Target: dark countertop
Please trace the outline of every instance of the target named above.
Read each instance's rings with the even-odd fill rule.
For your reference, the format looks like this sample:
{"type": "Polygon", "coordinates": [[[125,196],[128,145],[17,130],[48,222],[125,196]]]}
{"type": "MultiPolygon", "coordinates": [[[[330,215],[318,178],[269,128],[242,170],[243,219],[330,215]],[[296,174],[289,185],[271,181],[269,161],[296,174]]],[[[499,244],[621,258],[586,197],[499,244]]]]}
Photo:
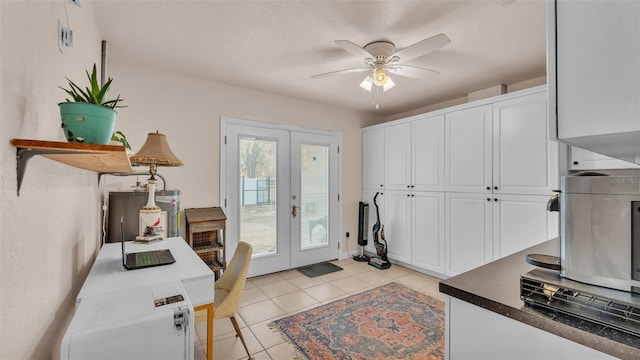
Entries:
{"type": "Polygon", "coordinates": [[[559,246],[556,238],[451,278],[441,281],[439,285],[440,292],[548,332],[586,346],[622,359],[640,359],[640,339],[622,332],[600,326],[550,311],[543,311],[526,306],[520,298],[520,276],[538,268],[525,262],[526,254],[539,254],[558,255],[559,246]]]}

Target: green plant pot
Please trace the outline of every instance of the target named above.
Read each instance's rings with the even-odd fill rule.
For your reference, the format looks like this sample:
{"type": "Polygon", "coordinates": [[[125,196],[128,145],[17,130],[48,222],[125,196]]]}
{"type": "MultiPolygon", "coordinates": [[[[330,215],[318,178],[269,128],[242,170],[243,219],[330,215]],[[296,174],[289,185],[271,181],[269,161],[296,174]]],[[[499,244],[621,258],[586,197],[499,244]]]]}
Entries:
{"type": "Polygon", "coordinates": [[[112,109],[90,103],[72,102],[64,102],[59,104],[62,121],[62,128],[65,136],[69,142],[75,142],[99,144],[109,144],[115,127],[116,112],[112,109]]]}

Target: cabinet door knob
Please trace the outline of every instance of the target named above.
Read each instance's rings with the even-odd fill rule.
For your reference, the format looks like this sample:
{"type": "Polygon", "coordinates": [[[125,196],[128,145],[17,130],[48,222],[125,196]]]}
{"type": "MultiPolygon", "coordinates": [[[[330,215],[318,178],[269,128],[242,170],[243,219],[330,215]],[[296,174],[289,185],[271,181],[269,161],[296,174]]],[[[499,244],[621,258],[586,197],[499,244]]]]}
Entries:
{"type": "Polygon", "coordinates": [[[496,186],[495,185],[494,190],[498,190],[498,186],[496,186]]]}
{"type": "Polygon", "coordinates": [[[491,199],[489,198],[485,199],[488,201],[491,201],[491,199]]]}
{"type": "Polygon", "coordinates": [[[383,187],[383,184],[381,184],[380,187],[383,187]]]}
{"type": "Polygon", "coordinates": [[[416,186],[412,185],[411,184],[411,188],[414,188],[416,186]]]}
{"type": "Polygon", "coordinates": [[[410,188],[410,186],[408,185],[405,187],[410,188]]]}
{"type": "Polygon", "coordinates": [[[486,188],[487,190],[491,190],[491,189],[488,185],[486,188]]]}
{"type": "Polygon", "coordinates": [[[414,197],[416,195],[412,194],[411,193],[411,197],[414,197]]]}
{"type": "Polygon", "coordinates": [[[496,198],[494,198],[494,201],[497,202],[499,200],[496,198]]]}
{"type": "Polygon", "coordinates": [[[578,161],[574,161],[573,164],[573,165],[577,165],[580,163],[578,161]]]}

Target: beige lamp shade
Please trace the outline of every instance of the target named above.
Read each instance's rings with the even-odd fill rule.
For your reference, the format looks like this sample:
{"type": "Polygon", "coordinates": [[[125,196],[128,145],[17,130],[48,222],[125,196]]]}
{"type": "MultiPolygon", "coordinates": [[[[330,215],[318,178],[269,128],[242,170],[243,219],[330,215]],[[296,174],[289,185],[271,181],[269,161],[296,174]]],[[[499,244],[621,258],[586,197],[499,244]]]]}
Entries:
{"type": "Polygon", "coordinates": [[[155,133],[149,133],[145,143],[139,151],[135,155],[130,157],[130,160],[133,165],[144,165],[167,166],[181,166],[183,165],[182,161],[177,158],[170,148],[165,135],[157,132],[155,133]]]}

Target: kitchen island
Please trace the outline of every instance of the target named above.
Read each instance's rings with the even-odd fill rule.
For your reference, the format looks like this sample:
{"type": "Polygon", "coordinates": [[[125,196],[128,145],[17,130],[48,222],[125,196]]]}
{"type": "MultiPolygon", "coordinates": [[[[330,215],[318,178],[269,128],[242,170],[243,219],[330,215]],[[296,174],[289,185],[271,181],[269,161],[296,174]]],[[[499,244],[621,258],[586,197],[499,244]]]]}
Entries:
{"type": "Polygon", "coordinates": [[[640,359],[640,338],[608,328],[550,311],[542,311],[525,305],[520,298],[520,276],[537,268],[525,262],[526,254],[540,254],[557,255],[559,248],[557,239],[553,239],[451,278],[441,281],[439,285],[439,291],[447,295],[447,356],[452,359],[607,359],[611,358],[640,359]]]}

